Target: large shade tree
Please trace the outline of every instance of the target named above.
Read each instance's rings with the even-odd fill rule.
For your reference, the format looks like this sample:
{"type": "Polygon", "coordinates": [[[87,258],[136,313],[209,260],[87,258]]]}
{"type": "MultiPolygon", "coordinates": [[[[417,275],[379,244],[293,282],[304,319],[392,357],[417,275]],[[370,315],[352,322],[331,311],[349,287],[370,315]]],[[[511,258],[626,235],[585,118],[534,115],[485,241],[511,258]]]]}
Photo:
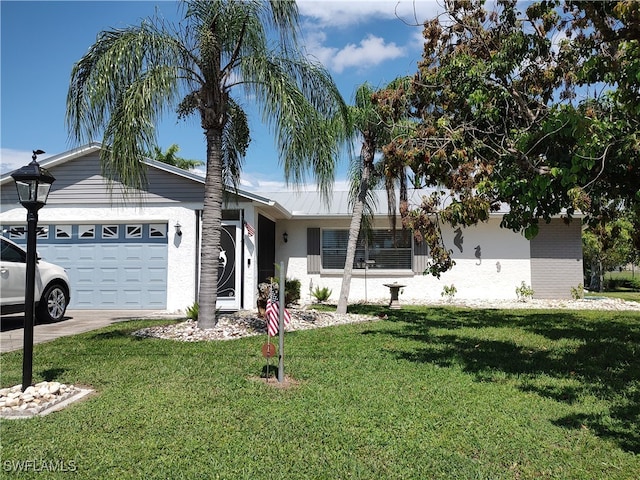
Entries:
{"type": "Polygon", "coordinates": [[[424,23],[424,52],[409,95],[417,116],[413,130],[396,137],[384,149],[385,158],[393,170],[410,169],[415,187],[445,187],[413,207],[401,202],[400,211],[406,225],[430,243],[433,261],[429,272],[437,275],[454,265],[439,230],[439,221],[463,227],[487,219],[490,211],[504,201],[511,207],[502,224],[533,238],[540,222],[562,213],[568,222],[578,209],[597,219],[598,213],[593,205],[614,203],[635,211],[636,231],[640,231],[638,217],[640,162],[638,134],[640,66],[638,38],[639,3],[627,1],[595,2],[568,2],[548,1],[528,4],[523,12],[515,0],[491,1],[492,10],[486,9],[483,0],[446,0],[446,14],[424,23]]]}
{"type": "Polygon", "coordinates": [[[140,159],[157,144],[155,126],[164,113],[175,112],[180,118],[198,115],[206,142],[206,172],[202,227],[201,270],[199,293],[199,328],[210,328],[216,325],[215,311],[223,192],[227,183],[237,187],[243,159],[250,140],[247,116],[236,96],[239,88],[261,109],[263,118],[274,132],[286,180],[300,183],[311,170],[325,195],[330,191],[338,152],[348,124],[346,106],[328,72],[302,55],[298,46],[298,11],[294,0],[218,0],[183,2],[184,21],[173,26],[160,19],[145,20],[140,25],[103,31],[88,51],[73,68],[67,102],[67,118],[71,133],[80,142],[103,135],[102,167],[106,175],[136,190],[145,187],[145,176],[140,159]]]}

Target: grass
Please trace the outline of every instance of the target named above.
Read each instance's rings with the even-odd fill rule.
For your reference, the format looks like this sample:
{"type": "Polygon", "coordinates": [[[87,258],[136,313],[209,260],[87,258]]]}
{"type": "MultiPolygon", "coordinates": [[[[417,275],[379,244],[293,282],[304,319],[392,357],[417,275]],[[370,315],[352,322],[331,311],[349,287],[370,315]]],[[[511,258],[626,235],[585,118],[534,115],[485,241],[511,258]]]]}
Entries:
{"type": "MultiPolygon", "coordinates": [[[[387,320],[289,333],[285,337],[285,373],[298,382],[288,388],[275,388],[258,379],[266,363],[259,350],[265,338],[254,337],[224,342],[190,343],[132,337],[130,332],[158,322],[135,321],[35,346],[34,381],[53,380],[93,387],[97,395],[46,417],[0,422],[3,476],[13,478],[12,466],[28,460],[73,466],[76,479],[170,478],[273,479],[481,479],[637,479],[640,464],[640,312],[504,311],[409,307],[394,312],[378,306],[357,306],[351,311],[388,314],[387,320]]],[[[22,352],[2,354],[2,386],[20,383],[22,352]]],[[[41,471],[14,473],[21,478],[44,478],[41,471]]]]}
{"type": "Polygon", "coordinates": [[[640,292],[622,291],[614,291],[610,292],[592,292],[585,294],[585,298],[593,297],[597,298],[599,297],[616,298],[628,301],[640,302],[640,292]]]}

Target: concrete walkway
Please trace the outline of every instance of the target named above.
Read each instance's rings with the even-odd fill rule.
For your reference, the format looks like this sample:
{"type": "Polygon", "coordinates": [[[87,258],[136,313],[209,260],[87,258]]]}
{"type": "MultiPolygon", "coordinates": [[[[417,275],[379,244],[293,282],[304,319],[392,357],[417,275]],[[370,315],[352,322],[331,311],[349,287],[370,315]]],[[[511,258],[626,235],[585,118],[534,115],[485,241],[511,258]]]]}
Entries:
{"type": "MultiPolygon", "coordinates": [[[[36,325],[34,329],[34,344],[50,341],[60,337],[73,335],[101,328],[119,322],[144,318],[183,318],[183,315],[170,314],[163,311],[143,310],[68,310],[64,320],[56,323],[36,325]]],[[[1,316],[0,335],[0,353],[22,349],[24,340],[23,314],[1,316]]]]}

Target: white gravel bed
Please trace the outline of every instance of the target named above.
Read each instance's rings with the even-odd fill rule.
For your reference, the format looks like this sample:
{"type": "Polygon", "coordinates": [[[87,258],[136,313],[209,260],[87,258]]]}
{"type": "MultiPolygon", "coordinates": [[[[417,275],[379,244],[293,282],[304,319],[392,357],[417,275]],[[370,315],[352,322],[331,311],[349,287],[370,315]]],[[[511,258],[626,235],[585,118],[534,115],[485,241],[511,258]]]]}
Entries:
{"type": "MultiPolygon", "coordinates": [[[[217,326],[208,330],[199,329],[195,321],[189,320],[171,325],[145,328],[132,333],[136,336],[146,338],[162,338],[189,342],[213,340],[227,340],[249,336],[262,335],[266,334],[266,321],[258,316],[257,311],[244,310],[230,314],[219,315],[217,326]]],[[[430,306],[454,306],[466,308],[511,309],[546,309],[632,311],[640,311],[640,303],[607,298],[597,299],[567,300],[529,300],[525,302],[504,300],[493,301],[477,300],[454,301],[450,302],[445,301],[433,302],[430,306]]],[[[285,327],[285,331],[303,330],[341,324],[372,321],[378,320],[381,318],[352,314],[340,315],[329,312],[321,312],[304,307],[288,309],[291,314],[291,324],[285,327]]]]}

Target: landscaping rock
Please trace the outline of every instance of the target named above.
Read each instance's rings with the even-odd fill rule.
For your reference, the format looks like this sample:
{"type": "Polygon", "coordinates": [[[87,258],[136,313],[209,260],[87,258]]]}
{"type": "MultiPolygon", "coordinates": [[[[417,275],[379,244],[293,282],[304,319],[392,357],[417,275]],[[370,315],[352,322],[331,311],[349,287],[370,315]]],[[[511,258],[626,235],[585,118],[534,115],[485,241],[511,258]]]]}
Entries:
{"type": "MultiPolygon", "coordinates": [[[[219,340],[229,340],[242,337],[266,334],[266,320],[260,316],[258,311],[241,310],[237,312],[219,315],[217,327],[210,329],[199,329],[196,322],[192,320],[170,325],[144,328],[133,333],[136,337],[170,339],[189,342],[219,340]]],[[[530,299],[526,301],[510,300],[458,300],[429,302],[429,306],[455,306],[465,308],[504,309],[563,309],[586,310],[612,310],[616,311],[631,310],[640,311],[640,303],[608,298],[596,298],[598,299],[560,300],[544,300],[530,299]]],[[[285,331],[302,330],[344,324],[374,321],[386,318],[384,312],[375,317],[351,314],[340,315],[330,312],[322,312],[302,307],[288,308],[291,315],[291,323],[285,327],[285,331]]],[[[381,308],[387,304],[380,304],[381,308]]]]}
{"type": "Polygon", "coordinates": [[[42,415],[55,410],[57,405],[73,398],[80,398],[92,391],[71,385],[67,385],[56,382],[41,382],[33,386],[28,386],[23,393],[21,384],[10,387],[4,388],[0,390],[0,418],[21,418],[30,417],[36,415],[42,415]]]}

